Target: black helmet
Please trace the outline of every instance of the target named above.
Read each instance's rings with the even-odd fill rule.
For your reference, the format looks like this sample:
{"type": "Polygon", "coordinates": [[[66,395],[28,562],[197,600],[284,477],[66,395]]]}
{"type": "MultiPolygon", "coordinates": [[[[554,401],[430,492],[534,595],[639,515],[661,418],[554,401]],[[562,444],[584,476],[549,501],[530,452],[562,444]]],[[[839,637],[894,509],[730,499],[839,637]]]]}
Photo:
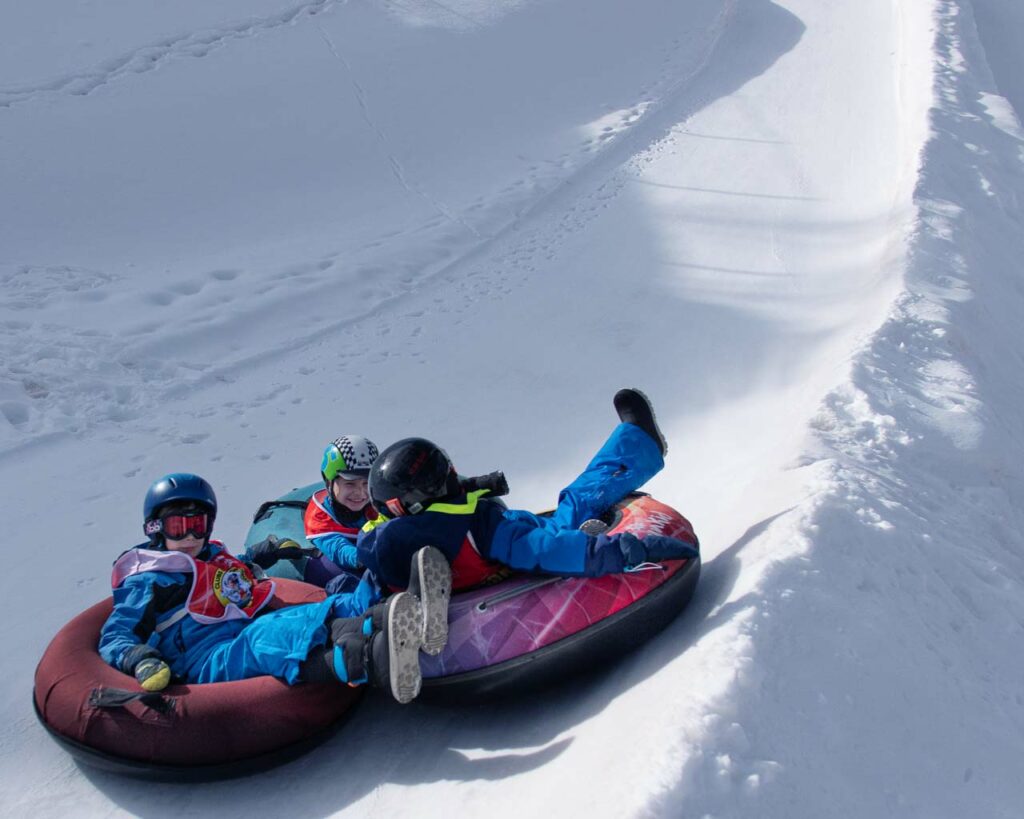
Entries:
{"type": "Polygon", "coordinates": [[[370,470],[368,485],[371,500],[377,509],[393,517],[419,513],[430,503],[459,493],[458,477],[450,459],[445,451],[430,441],[422,438],[407,438],[393,444],[382,451],[370,470]]]}

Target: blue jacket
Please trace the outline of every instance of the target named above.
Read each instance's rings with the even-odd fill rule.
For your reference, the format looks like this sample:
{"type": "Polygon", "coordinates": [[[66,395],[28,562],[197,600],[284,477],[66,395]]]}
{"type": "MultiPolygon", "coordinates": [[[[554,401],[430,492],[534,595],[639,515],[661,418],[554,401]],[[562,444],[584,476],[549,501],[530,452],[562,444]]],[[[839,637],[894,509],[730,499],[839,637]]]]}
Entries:
{"type": "MultiPolygon", "coordinates": [[[[314,648],[326,645],[328,638],[326,622],[333,617],[361,615],[372,601],[368,587],[354,594],[329,596],[322,602],[288,607],[265,613],[253,619],[227,620],[211,624],[201,624],[186,614],[161,631],[160,626],[173,620],[185,606],[192,583],[190,573],[151,571],[129,576],[113,592],[114,608],[101,630],[99,653],[107,663],[129,674],[134,671],[124,664],[126,652],[141,643],[155,648],[170,667],[174,677],[192,683],[231,681],[267,674],[284,679],[290,684],[298,681],[300,664],[314,648]]],[[[197,558],[201,560],[223,550],[211,543],[197,558]]]]}

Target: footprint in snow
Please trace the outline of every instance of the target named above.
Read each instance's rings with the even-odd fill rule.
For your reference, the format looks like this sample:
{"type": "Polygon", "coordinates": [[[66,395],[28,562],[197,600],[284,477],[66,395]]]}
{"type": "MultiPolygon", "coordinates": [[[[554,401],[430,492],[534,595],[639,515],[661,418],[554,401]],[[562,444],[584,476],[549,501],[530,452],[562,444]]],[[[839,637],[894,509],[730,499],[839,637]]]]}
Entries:
{"type": "Polygon", "coordinates": [[[145,295],[142,299],[151,305],[162,307],[171,305],[177,298],[176,294],[166,291],[156,291],[145,295]]]}
{"type": "Polygon", "coordinates": [[[193,281],[185,280],[174,284],[169,287],[169,290],[183,296],[188,296],[198,294],[203,288],[203,284],[193,281]]]}
{"type": "Polygon", "coordinates": [[[21,402],[13,401],[0,402],[0,413],[12,426],[19,427],[27,423],[31,414],[27,405],[21,402]]]}
{"type": "Polygon", "coordinates": [[[317,270],[319,266],[309,263],[298,263],[287,268],[283,271],[285,276],[292,277],[298,277],[306,275],[317,270]]]}

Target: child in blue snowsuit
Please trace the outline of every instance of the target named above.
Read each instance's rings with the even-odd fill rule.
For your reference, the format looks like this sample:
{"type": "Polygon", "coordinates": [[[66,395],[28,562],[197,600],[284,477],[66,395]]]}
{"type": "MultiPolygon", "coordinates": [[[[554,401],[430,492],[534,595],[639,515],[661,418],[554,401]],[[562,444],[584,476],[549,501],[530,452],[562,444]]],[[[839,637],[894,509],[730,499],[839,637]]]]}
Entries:
{"type": "Polygon", "coordinates": [[[582,524],[601,515],[629,493],[639,488],[662,468],[667,447],[646,396],[631,388],[618,391],[614,402],[621,421],[581,475],[560,493],[558,507],[550,518],[522,510],[509,510],[491,498],[508,488],[500,483],[475,489],[460,481],[445,451],[430,442],[419,438],[401,440],[381,453],[370,473],[369,485],[372,502],[385,518],[365,526],[357,544],[361,562],[373,571],[380,582],[394,588],[407,587],[409,557],[425,543],[441,550],[451,565],[453,589],[459,590],[499,580],[511,569],[544,574],[594,576],[622,572],[648,561],[697,557],[697,546],[673,538],[653,535],[641,540],[628,532],[608,536],[579,530],[582,524]]]}
{"type": "MultiPolygon", "coordinates": [[[[350,594],[329,596],[322,602],[268,610],[273,598],[273,581],[256,579],[247,565],[230,555],[219,542],[209,540],[217,509],[215,496],[208,482],[195,475],[175,472],[152,485],[144,503],[145,531],[151,540],[122,554],[115,563],[112,582],[114,606],[100,633],[99,652],[107,663],[135,677],[144,690],[159,691],[174,678],[190,683],[233,681],[267,674],[289,683],[335,680],[352,684],[370,681],[389,688],[398,701],[409,702],[419,691],[419,650],[424,647],[425,612],[416,594],[394,595],[380,606],[369,584],[350,594]]],[[[447,589],[429,586],[420,590],[436,607],[442,599],[446,610],[447,589]]],[[[418,555],[412,571],[417,577],[430,555],[418,555]]]]}

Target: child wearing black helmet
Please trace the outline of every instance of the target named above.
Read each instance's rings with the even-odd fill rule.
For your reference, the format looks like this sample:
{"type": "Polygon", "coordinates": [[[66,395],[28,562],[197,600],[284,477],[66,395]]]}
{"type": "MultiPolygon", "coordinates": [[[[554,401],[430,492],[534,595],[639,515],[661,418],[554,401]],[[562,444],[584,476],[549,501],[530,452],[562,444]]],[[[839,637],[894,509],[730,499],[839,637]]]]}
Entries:
{"type": "Polygon", "coordinates": [[[599,516],[662,469],[667,448],[648,399],[637,389],[622,389],[613,398],[620,422],[584,471],[560,493],[558,507],[551,517],[542,517],[523,510],[510,510],[490,498],[505,488],[503,479],[484,481],[478,488],[460,480],[446,452],[431,442],[420,438],[405,439],[383,450],[371,470],[369,481],[370,497],[382,517],[367,524],[358,541],[359,558],[383,583],[394,588],[407,588],[409,558],[423,543],[438,547],[451,565],[453,587],[458,591],[505,577],[510,569],[545,574],[591,576],[622,572],[645,562],[698,556],[697,547],[672,537],[650,536],[641,539],[629,533],[609,535],[589,532],[586,522],[599,516]]]}
{"type": "Polygon", "coordinates": [[[321,602],[267,611],[274,594],[274,581],[257,579],[247,565],[210,537],[218,508],[212,487],[198,475],[174,472],[152,484],[144,501],[144,530],[150,541],[128,550],[115,561],[112,578],[114,609],[101,630],[99,653],[110,665],[134,676],[144,689],[157,692],[174,679],[189,683],[224,682],[268,674],[288,682],[336,680],[351,684],[370,682],[388,688],[399,702],[409,702],[420,688],[419,650],[439,653],[447,636],[436,632],[436,611],[447,608],[450,583],[444,558],[431,548],[418,551],[409,569],[420,594],[400,593],[377,605],[355,594],[329,596],[321,602]]]}

